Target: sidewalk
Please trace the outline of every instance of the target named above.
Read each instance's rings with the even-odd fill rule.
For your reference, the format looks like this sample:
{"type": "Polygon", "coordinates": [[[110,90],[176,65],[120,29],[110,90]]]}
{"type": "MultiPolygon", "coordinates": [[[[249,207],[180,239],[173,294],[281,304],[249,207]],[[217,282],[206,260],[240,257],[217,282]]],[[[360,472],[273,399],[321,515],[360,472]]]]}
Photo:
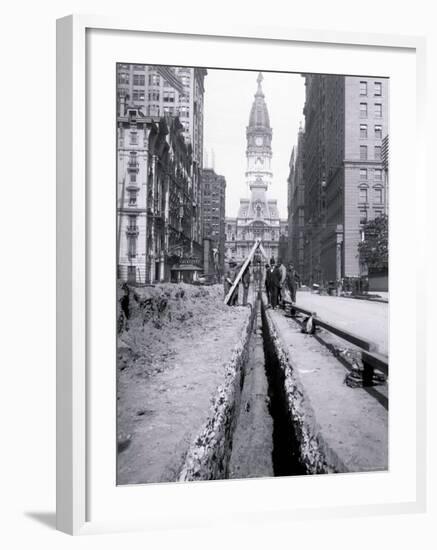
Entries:
{"type": "Polygon", "coordinates": [[[388,411],[362,388],[351,388],[344,383],[347,370],[327,349],[310,335],[301,333],[300,326],[293,320],[285,317],[283,311],[267,309],[266,314],[271,338],[284,373],[285,381],[284,386],[293,418],[298,430],[302,455],[311,473],[385,471],[388,467],[388,411]]]}
{"type": "Polygon", "coordinates": [[[313,312],[316,312],[321,319],[362,337],[376,344],[381,354],[388,355],[389,319],[389,309],[387,303],[375,302],[368,300],[344,299],[343,297],[329,296],[323,296],[306,292],[297,292],[296,305],[313,312]]]}

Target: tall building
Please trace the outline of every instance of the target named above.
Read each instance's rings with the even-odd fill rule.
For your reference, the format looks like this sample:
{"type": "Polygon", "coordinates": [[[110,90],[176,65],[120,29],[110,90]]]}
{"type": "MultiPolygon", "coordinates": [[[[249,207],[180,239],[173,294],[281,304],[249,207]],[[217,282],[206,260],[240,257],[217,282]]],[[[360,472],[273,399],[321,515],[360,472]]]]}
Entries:
{"type": "Polygon", "coordinates": [[[218,250],[218,257],[219,275],[223,274],[224,266],[225,240],[225,209],[226,181],[224,176],[216,174],[212,168],[204,168],[202,171],[203,208],[202,212],[203,230],[204,239],[210,239],[212,248],[218,250]]]}
{"type": "Polygon", "coordinates": [[[170,280],[183,263],[193,268],[202,264],[202,248],[197,235],[197,226],[199,222],[199,213],[194,196],[193,177],[194,164],[191,146],[184,141],[183,128],[178,118],[173,116],[152,117],[145,115],[138,107],[126,105],[121,95],[117,120],[117,148],[118,152],[117,173],[117,260],[118,278],[125,281],[142,284],[170,280]]]}
{"type": "Polygon", "coordinates": [[[269,257],[278,258],[280,236],[288,232],[287,220],[280,220],[277,205],[277,200],[268,198],[267,191],[273,180],[273,176],[271,163],[272,157],[272,131],[270,124],[268,111],[262,87],[263,76],[260,72],[257,79],[257,89],[252,106],[246,131],[247,146],[246,150],[247,166],[245,176],[250,192],[250,197],[240,199],[240,205],[237,218],[226,218],[226,255],[241,261],[247,256],[256,239],[261,239],[264,249],[269,257]]]}
{"type": "Polygon", "coordinates": [[[202,243],[201,199],[200,172],[203,164],[204,86],[204,80],[208,70],[201,68],[160,66],[137,64],[128,64],[118,63],[117,68],[117,87],[118,97],[124,97],[125,102],[138,108],[147,116],[155,117],[170,116],[177,116],[182,124],[182,133],[186,144],[190,147],[193,163],[191,175],[194,201],[199,214],[196,219],[194,228],[195,238],[198,243],[202,243]]]}
{"type": "Polygon", "coordinates": [[[383,156],[383,140],[388,134],[388,79],[384,78],[319,75],[305,75],[306,97],[304,110],[305,118],[304,160],[305,205],[304,279],[309,283],[324,283],[341,279],[359,277],[362,273],[358,255],[358,249],[363,227],[367,220],[383,214],[387,203],[383,156]]]}
{"type": "Polygon", "coordinates": [[[126,64],[118,63],[117,70],[118,94],[127,96],[127,101],[132,105],[141,109],[145,114],[150,116],[177,115],[182,123],[185,141],[191,143],[193,150],[193,159],[201,165],[203,156],[203,121],[204,99],[204,79],[207,73],[207,69],[199,68],[159,66],[136,64],[126,64]]]}
{"type": "Polygon", "coordinates": [[[302,126],[300,126],[297,139],[297,145],[293,148],[289,165],[290,171],[288,179],[288,242],[287,259],[292,262],[299,274],[304,274],[304,252],[305,230],[305,184],[303,176],[304,132],[302,126]]]}

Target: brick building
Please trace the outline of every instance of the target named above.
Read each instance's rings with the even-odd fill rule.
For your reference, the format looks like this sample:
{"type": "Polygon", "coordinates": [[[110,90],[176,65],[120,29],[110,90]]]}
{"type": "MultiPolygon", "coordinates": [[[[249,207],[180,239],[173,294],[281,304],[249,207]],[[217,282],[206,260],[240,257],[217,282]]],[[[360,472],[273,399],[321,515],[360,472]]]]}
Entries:
{"type": "Polygon", "coordinates": [[[216,174],[213,168],[204,168],[202,171],[202,190],[203,194],[202,201],[202,213],[203,233],[204,239],[209,239],[211,242],[211,248],[218,250],[218,267],[219,271],[218,275],[222,275],[224,268],[225,242],[226,237],[225,232],[225,211],[226,181],[224,176],[216,174]]]}
{"type": "Polygon", "coordinates": [[[297,145],[293,148],[289,165],[290,171],[288,179],[288,241],[287,260],[292,262],[299,274],[304,273],[304,250],[305,228],[305,185],[303,176],[304,130],[300,125],[297,141],[297,145]]]}
{"type": "Polygon", "coordinates": [[[358,77],[323,75],[305,75],[306,97],[304,110],[305,118],[304,156],[305,212],[304,277],[307,283],[324,283],[347,277],[359,277],[362,273],[357,248],[361,238],[362,228],[366,221],[385,212],[387,203],[385,169],[383,161],[383,140],[388,134],[388,79],[376,77],[358,77]]]}

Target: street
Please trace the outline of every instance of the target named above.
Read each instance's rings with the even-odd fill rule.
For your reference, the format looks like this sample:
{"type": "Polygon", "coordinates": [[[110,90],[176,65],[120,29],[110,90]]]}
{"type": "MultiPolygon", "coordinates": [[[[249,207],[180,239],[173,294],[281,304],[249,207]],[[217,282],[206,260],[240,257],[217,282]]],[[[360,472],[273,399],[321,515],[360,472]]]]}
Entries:
{"type": "Polygon", "coordinates": [[[388,337],[389,309],[387,303],[373,302],[362,300],[347,299],[339,297],[327,296],[323,296],[306,292],[297,292],[296,305],[316,313],[323,320],[336,325],[346,330],[373,342],[378,346],[378,350],[380,354],[388,355],[388,337]]]}

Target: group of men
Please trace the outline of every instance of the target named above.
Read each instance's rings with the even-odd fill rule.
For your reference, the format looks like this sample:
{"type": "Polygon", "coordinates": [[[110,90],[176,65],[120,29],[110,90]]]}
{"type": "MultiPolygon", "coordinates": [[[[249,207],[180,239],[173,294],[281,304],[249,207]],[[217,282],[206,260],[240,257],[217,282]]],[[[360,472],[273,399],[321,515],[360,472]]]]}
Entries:
{"type": "Polygon", "coordinates": [[[270,261],[270,265],[266,264],[265,288],[269,304],[273,309],[278,308],[284,301],[288,300],[294,303],[296,300],[296,292],[297,288],[300,283],[300,278],[292,263],[288,264],[287,269],[280,258],[277,263],[276,263],[273,257],[270,261]]]}
{"type": "MultiPolygon", "coordinates": [[[[280,306],[284,301],[288,300],[294,303],[296,300],[296,292],[297,288],[300,283],[300,278],[298,274],[295,270],[292,263],[289,263],[287,269],[279,258],[277,264],[273,258],[271,258],[270,263],[265,265],[265,288],[269,305],[274,309],[280,306]]],[[[229,263],[229,268],[225,277],[224,285],[225,295],[229,292],[243,264],[239,265],[232,259],[229,263]]],[[[243,287],[243,305],[247,305],[248,293],[251,278],[250,273],[250,262],[244,272],[240,281],[243,287]]],[[[239,283],[234,290],[228,304],[231,305],[238,305],[239,289],[239,283]]]]}

